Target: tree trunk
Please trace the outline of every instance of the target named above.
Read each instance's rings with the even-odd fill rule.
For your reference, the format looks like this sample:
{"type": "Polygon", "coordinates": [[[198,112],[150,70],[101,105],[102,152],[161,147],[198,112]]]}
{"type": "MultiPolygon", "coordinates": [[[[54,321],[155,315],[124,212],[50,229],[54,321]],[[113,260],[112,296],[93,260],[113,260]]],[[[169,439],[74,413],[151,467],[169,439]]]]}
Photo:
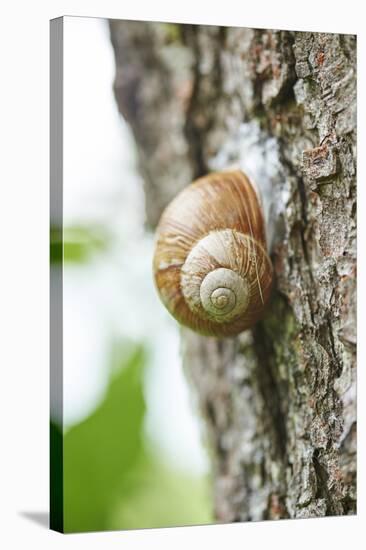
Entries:
{"type": "Polygon", "coordinates": [[[110,21],[110,31],[116,58],[115,93],[119,108],[133,130],[139,154],[139,166],[145,182],[148,225],[155,227],[163,208],[181,188],[203,174],[235,164],[249,172],[261,189],[267,221],[267,230],[276,278],[272,301],[264,320],[235,338],[221,340],[203,337],[182,328],[184,367],[203,413],[212,457],[216,519],[224,522],[350,514],[356,511],[356,296],[356,36],[153,23],[110,21]]]}

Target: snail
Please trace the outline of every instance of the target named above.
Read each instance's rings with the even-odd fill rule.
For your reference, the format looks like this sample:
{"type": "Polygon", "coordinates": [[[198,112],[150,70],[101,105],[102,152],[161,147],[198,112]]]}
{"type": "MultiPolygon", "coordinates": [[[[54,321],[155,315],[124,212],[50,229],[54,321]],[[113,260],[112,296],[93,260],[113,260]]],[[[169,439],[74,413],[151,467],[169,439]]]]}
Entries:
{"type": "Polygon", "coordinates": [[[272,264],[266,250],[265,228],[262,207],[256,190],[244,172],[236,170],[212,173],[196,180],[177,195],[165,209],[158,224],[153,263],[153,268],[155,283],[162,302],[178,322],[203,335],[219,337],[233,336],[252,326],[262,316],[270,295],[273,276],[272,264]]]}

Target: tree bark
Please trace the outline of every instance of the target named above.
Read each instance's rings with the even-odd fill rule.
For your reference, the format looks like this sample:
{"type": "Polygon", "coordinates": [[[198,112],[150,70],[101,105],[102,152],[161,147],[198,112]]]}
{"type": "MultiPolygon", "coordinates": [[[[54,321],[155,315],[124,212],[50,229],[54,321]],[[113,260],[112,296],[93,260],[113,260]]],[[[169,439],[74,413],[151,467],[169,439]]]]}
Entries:
{"type": "Polygon", "coordinates": [[[147,223],[154,228],[163,208],[182,187],[203,174],[237,163],[254,177],[262,193],[267,222],[267,230],[276,278],[272,301],[264,320],[238,337],[224,340],[203,337],[182,328],[184,367],[205,420],[213,467],[215,517],[223,522],[352,514],[356,511],[356,150],[356,36],[153,23],[110,21],[110,31],[116,59],[115,94],[119,109],[130,125],[135,136],[147,199],[147,223]]]}

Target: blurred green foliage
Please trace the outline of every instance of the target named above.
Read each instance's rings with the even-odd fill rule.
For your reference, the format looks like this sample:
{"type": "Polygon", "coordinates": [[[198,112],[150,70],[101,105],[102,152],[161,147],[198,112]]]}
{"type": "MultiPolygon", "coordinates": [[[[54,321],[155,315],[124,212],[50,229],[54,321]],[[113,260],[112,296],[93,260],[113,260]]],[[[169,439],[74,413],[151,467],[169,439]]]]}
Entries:
{"type": "MultiPolygon", "coordinates": [[[[69,429],[63,436],[60,427],[51,422],[51,522],[54,528],[66,532],[74,532],[161,527],[212,523],[211,504],[208,479],[176,470],[151,448],[146,438],[144,423],[146,408],[143,390],[144,373],[148,366],[149,358],[143,346],[136,346],[123,342],[114,345],[107,363],[110,373],[109,384],[104,398],[89,416],[69,429]]],[[[86,264],[97,254],[106,250],[112,237],[100,226],[75,225],[64,228],[51,227],[50,240],[50,263],[73,263],[86,264]]]]}
{"type": "Polygon", "coordinates": [[[65,227],[62,234],[62,229],[53,225],[50,230],[50,259],[51,263],[57,263],[62,261],[62,254],[63,252],[65,262],[71,262],[84,263],[90,260],[95,253],[105,250],[110,241],[110,236],[101,226],[74,225],[65,227]]]}
{"type": "Polygon", "coordinates": [[[212,521],[207,479],[188,476],[169,468],[159,460],[146,443],[143,424],[146,407],[143,392],[143,375],[148,357],[141,346],[126,354],[125,346],[119,346],[112,355],[111,375],[109,387],[103,400],[94,412],[87,418],[67,431],[63,440],[64,472],[64,532],[71,532],[158,527],[208,523],[212,521]]]}
{"type": "Polygon", "coordinates": [[[63,437],[61,428],[55,423],[51,421],[50,426],[50,509],[50,528],[62,532],[63,530],[63,437]]]}

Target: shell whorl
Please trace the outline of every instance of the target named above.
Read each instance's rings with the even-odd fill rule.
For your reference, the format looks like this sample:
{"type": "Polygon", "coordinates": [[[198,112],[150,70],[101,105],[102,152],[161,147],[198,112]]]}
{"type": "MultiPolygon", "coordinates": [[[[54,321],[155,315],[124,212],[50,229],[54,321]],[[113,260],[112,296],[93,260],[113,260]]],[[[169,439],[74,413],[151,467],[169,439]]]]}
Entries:
{"type": "Polygon", "coordinates": [[[181,323],[200,333],[217,336],[227,336],[239,333],[260,318],[270,293],[272,278],[272,266],[266,250],[263,215],[257,194],[249,181],[241,171],[211,174],[198,180],[181,192],[166,209],[159,224],[154,260],[154,271],[156,284],[163,302],[175,318],[181,323]]]}
{"type": "Polygon", "coordinates": [[[193,247],[181,269],[181,288],[186,301],[190,308],[203,318],[209,319],[221,323],[229,321],[246,311],[250,297],[250,286],[247,279],[249,255],[245,253],[245,246],[250,243],[245,236],[227,229],[212,232],[202,239],[193,247]]]}

